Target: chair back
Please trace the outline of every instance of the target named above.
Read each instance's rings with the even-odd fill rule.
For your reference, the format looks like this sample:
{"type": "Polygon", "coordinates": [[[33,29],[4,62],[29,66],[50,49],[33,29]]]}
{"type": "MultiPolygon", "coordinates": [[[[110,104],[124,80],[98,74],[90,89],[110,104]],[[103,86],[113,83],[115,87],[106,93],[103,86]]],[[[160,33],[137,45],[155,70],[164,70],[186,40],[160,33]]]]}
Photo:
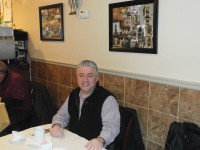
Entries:
{"type": "Polygon", "coordinates": [[[31,86],[32,93],[33,105],[33,114],[31,124],[30,126],[36,126],[51,123],[53,115],[57,112],[56,111],[51,98],[46,87],[40,83],[34,82],[32,81],[30,86],[31,86]]]}
{"type": "Polygon", "coordinates": [[[172,122],[169,128],[169,129],[165,145],[165,150],[200,150],[200,128],[197,124],[189,122],[179,122],[173,121],[175,122],[172,122]]]}
{"type": "Polygon", "coordinates": [[[115,147],[114,150],[144,150],[144,145],[142,139],[141,133],[137,116],[136,110],[134,110],[134,109],[121,106],[119,106],[119,109],[121,117],[121,121],[120,132],[118,136],[116,138],[114,142],[115,143],[115,147]]]}

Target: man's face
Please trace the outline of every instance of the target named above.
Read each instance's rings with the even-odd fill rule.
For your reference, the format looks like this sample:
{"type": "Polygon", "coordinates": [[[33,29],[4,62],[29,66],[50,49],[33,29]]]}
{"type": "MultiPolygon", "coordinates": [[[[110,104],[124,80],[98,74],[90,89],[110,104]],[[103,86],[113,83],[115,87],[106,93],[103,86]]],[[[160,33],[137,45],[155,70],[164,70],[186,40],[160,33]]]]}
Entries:
{"type": "Polygon", "coordinates": [[[90,94],[91,92],[94,88],[99,78],[99,77],[96,73],[94,69],[90,67],[79,67],[77,71],[77,81],[78,85],[83,93],[86,94],[90,94]]]}
{"type": "Polygon", "coordinates": [[[0,82],[1,84],[3,80],[4,80],[6,73],[5,73],[1,71],[0,72],[0,82]]]}

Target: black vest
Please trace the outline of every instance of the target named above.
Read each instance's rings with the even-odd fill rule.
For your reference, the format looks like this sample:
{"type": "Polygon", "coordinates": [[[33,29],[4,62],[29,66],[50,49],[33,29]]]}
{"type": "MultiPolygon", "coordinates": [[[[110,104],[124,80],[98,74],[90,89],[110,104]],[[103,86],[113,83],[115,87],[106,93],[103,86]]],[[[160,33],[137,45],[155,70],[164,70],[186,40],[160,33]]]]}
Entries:
{"type": "Polygon", "coordinates": [[[68,109],[70,117],[69,125],[68,127],[71,132],[78,134],[78,135],[87,139],[90,140],[96,137],[100,134],[103,125],[102,124],[101,112],[102,106],[105,100],[108,96],[112,95],[111,93],[102,87],[97,85],[92,94],[87,98],[84,101],[81,112],[81,116],[79,119],[79,104],[80,100],[79,96],[80,88],[77,88],[72,91],[69,97],[68,109]]]}

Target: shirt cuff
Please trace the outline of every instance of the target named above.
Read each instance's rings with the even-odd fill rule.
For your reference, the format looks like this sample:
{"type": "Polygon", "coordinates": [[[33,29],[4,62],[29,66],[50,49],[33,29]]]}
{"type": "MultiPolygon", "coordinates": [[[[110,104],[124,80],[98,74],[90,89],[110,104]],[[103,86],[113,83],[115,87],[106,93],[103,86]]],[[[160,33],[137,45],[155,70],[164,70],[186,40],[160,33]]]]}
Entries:
{"type": "Polygon", "coordinates": [[[106,144],[106,143],[105,139],[99,136],[98,138],[97,136],[98,139],[102,141],[103,145],[103,148],[106,144]]]}

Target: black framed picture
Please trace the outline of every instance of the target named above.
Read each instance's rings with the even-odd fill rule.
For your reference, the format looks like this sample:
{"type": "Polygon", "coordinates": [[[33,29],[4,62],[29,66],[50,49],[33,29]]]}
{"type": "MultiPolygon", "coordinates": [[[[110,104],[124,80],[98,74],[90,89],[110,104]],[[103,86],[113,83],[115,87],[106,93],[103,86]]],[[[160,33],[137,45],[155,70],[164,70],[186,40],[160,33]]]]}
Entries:
{"type": "Polygon", "coordinates": [[[125,52],[142,53],[157,54],[157,41],[158,19],[158,0],[141,0],[139,1],[131,1],[115,3],[109,4],[109,51],[125,52]]]}
{"type": "Polygon", "coordinates": [[[40,29],[40,39],[44,41],[64,41],[64,31],[63,14],[63,4],[61,3],[57,3],[59,4],[56,4],[44,6],[39,7],[39,11],[40,29]]]}

